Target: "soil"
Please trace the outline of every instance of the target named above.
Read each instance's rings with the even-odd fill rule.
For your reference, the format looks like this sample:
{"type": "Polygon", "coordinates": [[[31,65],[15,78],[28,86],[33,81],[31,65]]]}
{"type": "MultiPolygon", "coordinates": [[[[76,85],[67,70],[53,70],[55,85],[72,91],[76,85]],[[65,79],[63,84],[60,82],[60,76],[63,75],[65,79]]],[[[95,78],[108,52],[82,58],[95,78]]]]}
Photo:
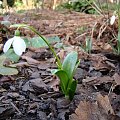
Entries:
{"type": "MultiPolygon", "coordinates": [[[[74,97],[72,102],[65,98],[61,91],[59,84],[59,79],[55,76],[51,74],[51,69],[56,68],[55,60],[48,47],[39,48],[28,48],[26,52],[22,55],[18,63],[13,63],[17,66],[19,73],[16,75],[0,75],[0,120],[120,120],[120,56],[115,54],[114,53],[111,46],[110,47],[109,42],[113,37],[113,35],[117,35],[118,30],[117,26],[117,22],[112,26],[107,22],[108,16],[89,15],[66,10],[67,11],[40,10],[38,11],[34,10],[31,10],[23,13],[8,13],[7,19],[12,23],[25,23],[30,25],[36,28],[40,33],[46,37],[57,36],[61,39],[61,43],[66,46],[64,49],[60,48],[56,48],[56,51],[61,59],[62,60],[69,52],[74,50],[78,52],[80,63],[74,76],[74,77],[78,82],[77,89],[74,97]],[[84,45],[87,37],[92,37],[92,50],[90,55],[81,49],[80,45],[84,45]]],[[[14,32],[13,28],[7,28],[1,24],[1,30],[7,29],[7,36],[3,31],[0,36],[0,40],[1,44],[5,43],[8,36],[12,36],[14,32]]],[[[35,36],[35,34],[25,29],[21,29],[21,35],[29,38],[35,36]]],[[[115,37],[111,42],[115,47],[116,45],[115,37]]],[[[7,65],[11,65],[11,61],[7,61],[7,65]]],[[[4,15],[4,20],[6,17],[4,15]]],[[[2,48],[1,51],[2,54],[2,48]]]]}

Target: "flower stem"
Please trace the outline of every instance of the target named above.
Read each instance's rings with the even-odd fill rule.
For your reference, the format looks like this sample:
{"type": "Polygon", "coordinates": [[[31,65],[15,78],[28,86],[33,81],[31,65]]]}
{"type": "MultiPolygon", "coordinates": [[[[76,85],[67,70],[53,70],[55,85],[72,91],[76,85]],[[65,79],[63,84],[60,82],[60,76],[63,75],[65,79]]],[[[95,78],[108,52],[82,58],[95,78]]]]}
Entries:
{"type": "Polygon", "coordinates": [[[52,52],[57,61],[58,68],[59,66],[61,68],[62,67],[61,62],[57,55],[55,51],[45,38],[37,31],[33,28],[29,26],[29,28],[41,38],[43,39],[41,40],[45,40],[44,41],[48,46],[52,52]]]}
{"type": "Polygon", "coordinates": [[[48,46],[52,52],[57,61],[57,64],[58,68],[62,69],[62,65],[61,62],[56,53],[52,46],[50,45],[46,39],[47,38],[45,38],[36,30],[32,27],[24,24],[20,24],[22,25],[19,25],[18,29],[22,27],[28,28],[40,37],[48,46]]]}

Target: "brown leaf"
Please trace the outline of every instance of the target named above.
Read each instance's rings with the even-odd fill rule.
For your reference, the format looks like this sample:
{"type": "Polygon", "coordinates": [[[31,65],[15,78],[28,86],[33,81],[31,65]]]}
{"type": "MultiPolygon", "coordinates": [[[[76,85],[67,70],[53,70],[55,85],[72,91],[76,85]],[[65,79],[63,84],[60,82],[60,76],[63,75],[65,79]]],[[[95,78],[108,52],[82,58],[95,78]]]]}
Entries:
{"type": "Polygon", "coordinates": [[[114,112],[109,101],[108,96],[103,97],[100,93],[99,95],[98,93],[97,100],[96,102],[85,101],[81,101],[77,109],[76,109],[74,114],[70,115],[69,120],[108,120],[109,116],[109,112],[114,115],[114,112]]]}
{"type": "Polygon", "coordinates": [[[90,60],[92,61],[92,64],[95,70],[108,69],[110,69],[110,66],[109,68],[108,63],[107,65],[105,61],[108,59],[103,55],[101,54],[94,54],[90,56],[90,60]]]}
{"type": "Polygon", "coordinates": [[[39,61],[36,60],[30,57],[26,56],[21,56],[21,58],[26,60],[29,64],[39,64],[39,61]]]}
{"type": "Polygon", "coordinates": [[[97,95],[97,100],[99,105],[102,109],[102,111],[103,109],[105,113],[108,114],[113,114],[114,116],[114,112],[110,103],[109,99],[107,95],[103,96],[100,94],[97,95]]]}
{"type": "Polygon", "coordinates": [[[78,107],[75,111],[75,114],[73,114],[70,116],[70,120],[108,120],[103,117],[105,116],[102,116],[99,110],[97,102],[93,103],[92,103],[88,101],[89,102],[83,101],[81,101],[78,107]]]}
{"type": "Polygon", "coordinates": [[[113,78],[109,76],[104,76],[102,77],[91,77],[84,79],[83,78],[83,83],[86,83],[90,85],[98,85],[102,83],[104,83],[113,82],[113,78]]]}
{"type": "Polygon", "coordinates": [[[113,80],[114,79],[116,84],[119,85],[120,85],[120,75],[117,73],[116,72],[113,76],[113,80]]]}

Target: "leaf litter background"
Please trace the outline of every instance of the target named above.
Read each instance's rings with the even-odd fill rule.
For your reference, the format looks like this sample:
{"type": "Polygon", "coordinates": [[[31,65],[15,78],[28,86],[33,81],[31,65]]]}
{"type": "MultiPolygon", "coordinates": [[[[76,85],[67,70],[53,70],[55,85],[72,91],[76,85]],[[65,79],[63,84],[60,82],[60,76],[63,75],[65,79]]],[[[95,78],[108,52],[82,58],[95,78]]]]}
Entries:
{"type": "MultiPolygon", "coordinates": [[[[19,14],[15,13],[14,14],[10,14],[8,20],[12,23],[26,23],[36,28],[43,35],[48,38],[52,37],[52,45],[56,47],[56,51],[61,59],[65,57],[67,53],[74,50],[78,51],[81,61],[76,73],[74,77],[78,82],[76,93],[72,102],[65,99],[63,94],[59,90],[59,80],[55,76],[51,75],[51,69],[56,68],[55,61],[48,47],[43,45],[44,46],[31,45],[33,42],[29,43],[29,40],[34,41],[39,41],[39,39],[34,38],[32,40],[31,37],[35,37],[33,33],[27,30],[21,29],[22,35],[27,37],[27,41],[28,46],[27,52],[22,55],[18,63],[15,63],[9,59],[6,59],[0,66],[1,67],[17,67],[19,73],[15,75],[6,75],[4,74],[0,76],[0,120],[120,120],[120,73],[119,75],[120,67],[120,57],[114,54],[111,47],[108,43],[113,37],[113,32],[115,36],[117,33],[117,22],[112,26],[105,24],[106,19],[100,16],[94,15],[89,15],[82,13],[78,13],[70,11],[63,11],[61,12],[49,10],[43,10],[35,11],[31,10],[24,13],[19,14]],[[92,49],[92,54],[88,54],[81,50],[80,47],[81,44],[85,44],[86,37],[92,35],[93,46],[92,49]],[[60,47],[65,49],[58,48],[60,47]]],[[[3,44],[7,39],[7,34],[10,38],[14,32],[14,28],[10,29],[2,25],[0,27],[2,31],[0,35],[0,49],[1,53],[3,44]]],[[[112,40],[113,44],[116,45],[115,39],[112,40]]]]}

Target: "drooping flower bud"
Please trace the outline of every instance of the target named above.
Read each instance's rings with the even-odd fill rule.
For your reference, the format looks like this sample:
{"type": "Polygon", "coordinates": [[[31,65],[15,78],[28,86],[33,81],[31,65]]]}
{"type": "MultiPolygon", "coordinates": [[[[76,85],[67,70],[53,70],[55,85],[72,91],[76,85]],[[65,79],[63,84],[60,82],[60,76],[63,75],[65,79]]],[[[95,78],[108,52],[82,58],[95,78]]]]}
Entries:
{"type": "Polygon", "coordinates": [[[116,17],[114,14],[110,19],[110,25],[113,25],[115,21],[116,17]]]}

